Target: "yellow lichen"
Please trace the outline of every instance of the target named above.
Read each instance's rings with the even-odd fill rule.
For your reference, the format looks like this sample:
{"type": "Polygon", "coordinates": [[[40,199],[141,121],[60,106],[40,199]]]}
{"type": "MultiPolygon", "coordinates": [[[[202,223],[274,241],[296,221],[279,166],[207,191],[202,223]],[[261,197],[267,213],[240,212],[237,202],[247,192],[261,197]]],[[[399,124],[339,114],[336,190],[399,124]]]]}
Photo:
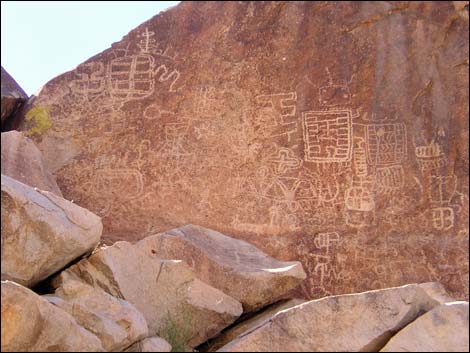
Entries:
{"type": "Polygon", "coordinates": [[[42,106],[37,106],[28,111],[25,116],[25,120],[31,123],[31,127],[28,131],[28,135],[36,135],[34,134],[40,135],[52,127],[52,122],[49,113],[51,108],[42,106]]]}

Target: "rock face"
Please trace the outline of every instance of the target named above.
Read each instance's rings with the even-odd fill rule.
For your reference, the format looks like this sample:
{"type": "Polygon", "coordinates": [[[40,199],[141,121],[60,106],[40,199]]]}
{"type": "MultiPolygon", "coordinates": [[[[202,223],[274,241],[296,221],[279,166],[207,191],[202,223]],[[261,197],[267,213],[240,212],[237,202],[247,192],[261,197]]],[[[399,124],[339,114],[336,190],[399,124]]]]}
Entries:
{"type": "Polygon", "coordinates": [[[78,257],[94,249],[101,237],[102,225],[100,217],[50,192],[37,190],[2,174],[1,179],[1,278],[14,281],[23,285],[30,287],[59,270],[78,257]]]}
{"type": "Polygon", "coordinates": [[[425,291],[417,285],[406,285],[406,286],[355,294],[328,297],[308,302],[280,312],[268,321],[218,350],[222,352],[249,352],[266,351],[277,352],[288,351],[297,352],[334,351],[338,352],[345,351],[353,352],[378,351],[391,338],[393,334],[425,312],[439,304],[427,295],[425,291]]]}
{"type": "Polygon", "coordinates": [[[1,69],[1,127],[3,132],[7,120],[11,120],[13,115],[18,109],[28,98],[27,94],[23,90],[17,83],[8,73],[2,66],[1,69]]]}
{"type": "Polygon", "coordinates": [[[452,352],[469,352],[469,302],[452,302],[437,307],[417,319],[403,329],[388,342],[381,352],[452,352]]]}
{"type": "Polygon", "coordinates": [[[180,260],[161,260],[155,255],[156,251],[152,245],[143,240],[134,245],[127,242],[118,242],[111,246],[100,250],[61,273],[58,278],[53,281],[55,286],[59,286],[64,280],[64,276],[71,275],[77,276],[96,288],[102,289],[114,296],[125,300],[134,305],[144,316],[148,324],[150,335],[156,335],[166,338],[176,332],[180,335],[180,339],[189,347],[195,347],[213,336],[232,323],[236,318],[242,314],[242,307],[239,302],[220,291],[200,281],[188,265],[180,260]]]}
{"type": "Polygon", "coordinates": [[[188,225],[145,238],[142,242],[155,249],[157,257],[164,259],[181,259],[191,266],[195,271],[199,279],[229,295],[242,303],[245,311],[254,311],[273,302],[301,283],[306,277],[301,264],[297,262],[280,262],[268,256],[255,247],[243,241],[232,238],[215,231],[194,225],[188,225]]]}
{"type": "Polygon", "coordinates": [[[107,240],[136,240],[146,235],[193,223],[247,240],[278,260],[300,260],[309,276],[301,292],[309,297],[356,292],[417,282],[440,281],[456,299],[468,298],[469,133],[468,17],[467,10],[450,2],[185,2],[145,22],[108,49],[46,84],[33,103],[21,128],[35,139],[65,196],[102,216],[107,240]]]}
{"type": "Polygon", "coordinates": [[[51,304],[30,290],[16,283],[9,281],[1,281],[1,352],[42,352],[53,351],[74,352],[87,351],[91,352],[104,351],[100,341],[97,337],[76,323],[72,316],[51,304]]]}
{"type": "Polygon", "coordinates": [[[41,153],[30,139],[24,136],[23,132],[13,131],[1,133],[1,170],[2,174],[6,175],[23,183],[32,187],[36,187],[42,190],[49,191],[61,197],[62,194],[54,178],[47,168],[43,157],[41,153]]]}
{"type": "Polygon", "coordinates": [[[121,351],[129,346],[133,343],[148,336],[148,331],[147,322],[140,312],[131,304],[121,299],[112,296],[99,289],[96,289],[78,280],[64,274],[61,286],[56,290],[54,296],[45,298],[50,302],[72,315],[79,324],[97,336],[101,341],[103,346],[106,351],[121,351]]]}

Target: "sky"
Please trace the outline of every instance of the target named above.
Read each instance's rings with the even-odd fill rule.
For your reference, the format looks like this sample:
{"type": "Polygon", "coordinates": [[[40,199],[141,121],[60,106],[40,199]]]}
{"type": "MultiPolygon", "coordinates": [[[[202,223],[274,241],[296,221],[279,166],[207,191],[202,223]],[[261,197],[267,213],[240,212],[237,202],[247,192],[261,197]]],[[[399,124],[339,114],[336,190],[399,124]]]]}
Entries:
{"type": "Polygon", "coordinates": [[[159,12],[173,6],[177,5],[180,1],[92,1],[88,2],[72,1],[1,1],[1,65],[9,73],[28,95],[35,93],[39,88],[53,78],[65,72],[73,69],[82,62],[110,47],[112,43],[119,41],[130,31],[159,12]]]}

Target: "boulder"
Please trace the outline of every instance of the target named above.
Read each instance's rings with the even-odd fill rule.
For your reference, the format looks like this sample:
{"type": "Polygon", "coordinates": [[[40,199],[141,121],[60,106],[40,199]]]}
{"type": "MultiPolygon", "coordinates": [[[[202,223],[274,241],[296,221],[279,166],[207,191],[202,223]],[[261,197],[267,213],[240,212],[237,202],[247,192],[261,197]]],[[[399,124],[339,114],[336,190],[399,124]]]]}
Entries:
{"type": "Polygon", "coordinates": [[[220,332],[242,314],[242,305],[231,297],[201,281],[184,261],[176,260],[163,260],[157,257],[155,248],[147,242],[142,241],[133,245],[127,242],[117,242],[112,246],[103,248],[59,274],[57,278],[53,280],[53,286],[58,287],[66,274],[73,274],[94,287],[102,289],[114,296],[125,300],[134,305],[143,315],[148,323],[149,335],[157,335],[166,339],[176,333],[181,341],[189,347],[195,347],[220,332]]]}
{"type": "Polygon", "coordinates": [[[278,313],[266,322],[234,340],[218,350],[220,352],[250,352],[268,351],[275,352],[290,351],[295,352],[308,351],[312,352],[331,351],[363,351],[378,351],[398,331],[424,313],[430,310],[439,303],[427,295],[425,291],[416,284],[355,294],[332,296],[304,303],[278,313]]]}
{"type": "Polygon", "coordinates": [[[440,305],[415,320],[398,332],[385,346],[380,352],[469,352],[469,302],[453,302],[440,305]]]}
{"type": "Polygon", "coordinates": [[[304,303],[307,301],[300,299],[289,299],[274,304],[258,312],[251,315],[247,318],[241,317],[236,324],[228,328],[212,340],[210,340],[207,344],[209,351],[215,351],[229,343],[248,334],[271,320],[276,315],[280,312],[304,303]]]}
{"type": "Polygon", "coordinates": [[[100,289],[97,289],[78,280],[69,275],[64,274],[61,286],[57,288],[53,296],[47,296],[46,299],[53,304],[70,314],[82,326],[97,336],[101,341],[103,346],[106,351],[121,351],[136,342],[148,336],[148,329],[146,320],[138,310],[131,304],[124,300],[114,297],[100,289]]]}
{"type": "Polygon", "coordinates": [[[194,225],[185,225],[185,226],[145,238],[141,241],[156,250],[156,257],[164,259],[179,259],[185,261],[196,273],[198,278],[204,282],[220,290],[241,302],[245,311],[253,311],[272,303],[298,285],[307,277],[300,262],[282,262],[274,259],[247,242],[232,238],[215,231],[194,225]]]}
{"type": "Polygon", "coordinates": [[[433,299],[440,303],[438,304],[443,304],[456,301],[455,300],[455,299],[450,296],[449,295],[442,284],[438,282],[428,282],[424,283],[417,284],[433,299]]]}
{"type": "Polygon", "coordinates": [[[15,131],[1,133],[1,168],[2,174],[6,175],[23,183],[32,187],[51,192],[61,197],[62,194],[54,178],[47,168],[43,156],[34,143],[21,132],[15,131]]]}
{"type": "Polygon", "coordinates": [[[79,325],[71,315],[51,304],[45,299],[28,289],[16,283],[9,281],[1,281],[1,352],[20,352],[24,351],[35,352],[79,352],[84,351],[93,352],[104,351],[100,341],[96,336],[79,325]]]}
{"type": "Polygon", "coordinates": [[[14,281],[23,285],[30,287],[61,269],[77,258],[93,250],[100,240],[102,229],[101,219],[89,211],[50,192],[32,189],[33,188],[2,174],[1,179],[1,252],[1,278],[14,281]]]}
{"type": "Polygon", "coordinates": [[[13,119],[13,116],[18,110],[21,106],[28,98],[27,94],[24,91],[5,69],[1,66],[1,127],[3,132],[7,120],[13,119]]]}
{"type": "Polygon", "coordinates": [[[124,240],[134,242],[152,234],[194,223],[249,242],[276,259],[301,262],[309,277],[297,293],[310,299],[438,280],[457,300],[469,300],[468,240],[469,186],[469,34],[468,6],[447,1],[371,1],[317,2],[185,1],[137,26],[118,42],[72,69],[46,83],[28,109],[20,129],[30,135],[44,155],[64,195],[103,217],[105,242],[124,240]]]}
{"type": "Polygon", "coordinates": [[[167,341],[162,338],[158,337],[151,337],[142,340],[134,344],[125,351],[128,352],[172,352],[172,347],[167,341]]]}

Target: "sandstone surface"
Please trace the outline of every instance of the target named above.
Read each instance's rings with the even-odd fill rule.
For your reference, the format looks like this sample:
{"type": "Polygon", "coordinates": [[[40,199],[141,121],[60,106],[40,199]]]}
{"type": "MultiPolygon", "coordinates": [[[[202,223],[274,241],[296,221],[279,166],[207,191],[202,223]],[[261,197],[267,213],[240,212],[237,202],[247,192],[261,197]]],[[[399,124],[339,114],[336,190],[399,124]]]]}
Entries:
{"type": "Polygon", "coordinates": [[[5,123],[7,123],[7,120],[11,120],[13,115],[28,98],[27,94],[24,91],[11,76],[2,66],[1,69],[1,128],[4,132],[5,123]]]}
{"type": "Polygon", "coordinates": [[[304,303],[278,313],[268,321],[250,331],[219,349],[220,352],[256,352],[263,351],[280,352],[284,351],[301,352],[329,351],[338,352],[346,351],[350,352],[379,351],[395,333],[424,313],[440,303],[428,296],[424,290],[417,285],[405,285],[405,286],[354,294],[333,296],[304,303]]]}
{"type": "Polygon", "coordinates": [[[102,229],[101,219],[89,211],[50,192],[37,190],[2,174],[1,179],[1,278],[14,281],[23,285],[30,287],[64,267],[77,258],[93,250],[100,240],[102,229]]]}
{"type": "Polygon", "coordinates": [[[47,296],[46,299],[50,302],[73,316],[77,323],[97,336],[101,341],[103,346],[106,351],[121,351],[136,342],[148,336],[148,329],[146,320],[138,310],[132,305],[124,300],[114,297],[100,289],[96,289],[69,275],[64,274],[62,284],[55,292],[53,296],[47,296]]]}
{"type": "Polygon", "coordinates": [[[16,283],[9,281],[1,281],[1,352],[45,352],[49,351],[62,352],[77,352],[86,351],[93,352],[104,351],[100,341],[96,336],[82,327],[67,313],[51,304],[45,299],[28,289],[16,283]]]}
{"type": "Polygon", "coordinates": [[[22,132],[14,131],[1,133],[1,170],[2,174],[6,175],[34,188],[35,187],[42,190],[49,191],[61,197],[62,194],[53,176],[47,168],[45,161],[41,153],[31,140],[25,136],[22,132]]]}
{"type": "Polygon", "coordinates": [[[401,330],[398,334],[394,336],[380,352],[469,352],[469,302],[451,302],[439,306],[428,312],[417,319],[401,330]]]}
{"type": "Polygon", "coordinates": [[[127,349],[126,352],[169,352],[172,350],[172,346],[168,342],[163,339],[159,337],[150,337],[152,338],[147,338],[140,341],[136,343],[127,349]]]}
{"type": "Polygon", "coordinates": [[[415,282],[438,281],[457,299],[468,299],[469,285],[468,239],[469,195],[469,75],[468,6],[451,2],[330,1],[326,2],[188,2],[163,12],[134,29],[120,41],[66,73],[48,82],[32,103],[21,129],[31,135],[42,152],[65,197],[102,216],[108,243],[118,239],[131,241],[186,224],[198,224],[248,241],[278,260],[300,260],[309,276],[300,293],[310,298],[389,287],[415,282]]]}
{"type": "Polygon", "coordinates": [[[204,282],[222,291],[242,303],[244,311],[254,311],[275,301],[300,284],[306,277],[304,270],[299,262],[283,262],[275,260],[247,242],[232,238],[218,232],[195,225],[185,225],[185,226],[145,238],[142,242],[155,249],[157,257],[164,259],[176,259],[185,261],[196,273],[198,278],[204,282]]]}
{"type": "Polygon", "coordinates": [[[144,316],[148,324],[150,335],[156,335],[165,338],[176,331],[182,341],[189,347],[194,347],[204,342],[218,333],[242,314],[242,305],[231,297],[199,280],[191,269],[185,262],[178,260],[165,260],[159,259],[153,246],[143,240],[133,245],[124,241],[117,242],[112,246],[103,248],[59,274],[57,278],[53,280],[53,285],[58,288],[68,275],[74,275],[96,288],[102,289],[114,296],[125,300],[134,305],[144,316]]]}

